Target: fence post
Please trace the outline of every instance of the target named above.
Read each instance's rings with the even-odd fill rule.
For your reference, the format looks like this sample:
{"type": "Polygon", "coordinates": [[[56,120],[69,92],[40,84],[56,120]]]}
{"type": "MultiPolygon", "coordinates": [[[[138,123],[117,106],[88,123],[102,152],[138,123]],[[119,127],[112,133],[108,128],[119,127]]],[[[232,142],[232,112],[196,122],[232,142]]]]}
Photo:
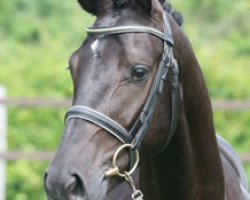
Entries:
{"type": "MultiPolygon", "coordinates": [[[[0,152],[5,152],[7,149],[7,107],[5,104],[1,104],[0,102],[0,152]]],[[[5,200],[6,198],[6,162],[4,159],[0,159],[0,200],[5,200]]],[[[6,89],[5,87],[0,85],[0,99],[2,99],[6,98],[6,89]]]]}

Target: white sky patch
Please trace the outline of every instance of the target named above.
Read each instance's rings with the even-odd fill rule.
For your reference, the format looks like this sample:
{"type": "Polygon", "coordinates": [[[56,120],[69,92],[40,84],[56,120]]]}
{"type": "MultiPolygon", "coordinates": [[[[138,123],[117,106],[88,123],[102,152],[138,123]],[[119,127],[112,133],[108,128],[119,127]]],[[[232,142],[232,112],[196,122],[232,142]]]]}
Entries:
{"type": "Polygon", "coordinates": [[[98,49],[99,44],[99,40],[98,39],[96,40],[91,44],[91,48],[94,54],[96,54],[98,49]]]}

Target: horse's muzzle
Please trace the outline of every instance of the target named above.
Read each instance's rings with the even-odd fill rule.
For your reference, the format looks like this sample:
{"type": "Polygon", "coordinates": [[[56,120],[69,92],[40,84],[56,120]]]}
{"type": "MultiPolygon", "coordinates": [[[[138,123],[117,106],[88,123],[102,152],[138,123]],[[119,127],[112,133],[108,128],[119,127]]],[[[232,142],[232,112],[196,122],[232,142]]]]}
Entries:
{"type": "Polygon", "coordinates": [[[45,173],[45,187],[48,200],[52,199],[55,200],[85,200],[86,198],[86,193],[85,188],[83,182],[80,177],[76,174],[72,174],[72,175],[68,173],[59,174],[52,171],[54,170],[49,170],[49,171],[45,173]]]}

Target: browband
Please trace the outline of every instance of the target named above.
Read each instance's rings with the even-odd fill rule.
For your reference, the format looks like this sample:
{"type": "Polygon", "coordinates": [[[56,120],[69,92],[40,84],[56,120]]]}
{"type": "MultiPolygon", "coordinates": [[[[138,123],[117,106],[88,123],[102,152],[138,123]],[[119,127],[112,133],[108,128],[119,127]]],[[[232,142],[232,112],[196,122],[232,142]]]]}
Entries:
{"type": "Polygon", "coordinates": [[[132,25],[130,26],[123,26],[105,27],[100,27],[96,28],[92,27],[88,27],[86,28],[86,32],[91,35],[109,35],[116,34],[135,33],[145,33],[153,35],[159,38],[164,41],[165,41],[169,43],[169,45],[173,46],[173,40],[172,36],[164,33],[156,29],[144,26],[138,25],[132,25]]]}

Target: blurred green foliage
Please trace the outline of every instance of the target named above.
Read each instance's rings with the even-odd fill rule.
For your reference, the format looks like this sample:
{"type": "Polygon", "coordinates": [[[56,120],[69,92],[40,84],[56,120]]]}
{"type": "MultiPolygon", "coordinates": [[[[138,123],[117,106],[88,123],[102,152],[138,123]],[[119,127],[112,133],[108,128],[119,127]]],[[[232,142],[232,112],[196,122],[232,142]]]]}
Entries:
{"type": "MultiPolygon", "coordinates": [[[[64,98],[72,96],[72,86],[69,74],[66,68],[68,64],[68,59],[72,52],[78,48],[85,37],[84,28],[92,23],[94,18],[88,15],[81,10],[76,1],[72,2],[55,0],[14,0],[10,1],[0,1],[0,83],[8,88],[8,95],[12,97],[43,97],[64,98]]],[[[184,16],[184,30],[190,39],[203,70],[212,99],[217,100],[250,100],[250,81],[249,77],[250,67],[249,63],[250,53],[250,22],[248,18],[250,11],[250,0],[212,0],[202,1],[196,0],[184,2],[180,0],[173,1],[173,7],[182,12],[184,16]]],[[[8,130],[9,150],[31,151],[46,150],[55,150],[59,144],[63,127],[63,118],[65,109],[45,108],[27,108],[9,107],[9,123],[8,130]]],[[[8,167],[7,200],[45,199],[43,188],[43,174],[49,162],[10,161],[8,167]]],[[[250,152],[250,111],[238,111],[236,112],[215,112],[215,124],[219,133],[232,143],[238,152],[250,152]]],[[[250,180],[250,165],[245,166],[250,180]]]]}

